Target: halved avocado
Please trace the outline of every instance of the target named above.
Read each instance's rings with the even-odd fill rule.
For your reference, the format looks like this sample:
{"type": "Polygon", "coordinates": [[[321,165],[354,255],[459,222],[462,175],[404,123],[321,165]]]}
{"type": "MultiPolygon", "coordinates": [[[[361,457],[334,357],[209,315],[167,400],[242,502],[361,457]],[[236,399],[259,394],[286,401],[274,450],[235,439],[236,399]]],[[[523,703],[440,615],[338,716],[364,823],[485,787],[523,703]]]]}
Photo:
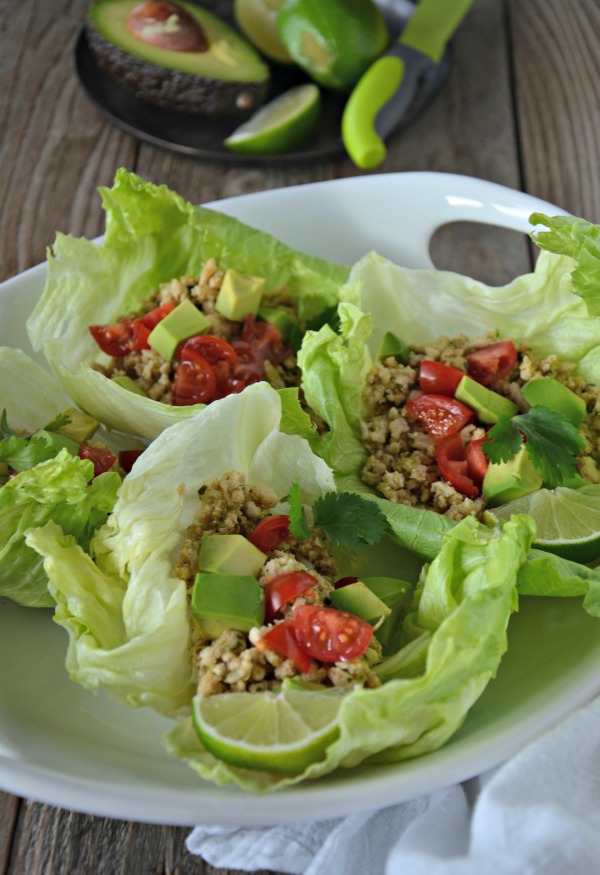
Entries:
{"type": "Polygon", "coordinates": [[[188,2],[139,4],[139,0],[92,0],[86,22],[86,37],[99,66],[138,98],[163,107],[204,115],[241,115],[255,109],[264,101],[269,87],[270,71],[253,47],[224,21],[206,10],[188,2]],[[187,29],[197,27],[206,49],[201,51],[175,49],[153,44],[132,31],[129,25],[131,13],[136,10],[135,18],[139,21],[140,7],[146,7],[155,18],[150,20],[149,34],[157,30],[167,35],[178,25],[178,9],[187,29]],[[164,20],[156,19],[157,6],[164,20]]]}

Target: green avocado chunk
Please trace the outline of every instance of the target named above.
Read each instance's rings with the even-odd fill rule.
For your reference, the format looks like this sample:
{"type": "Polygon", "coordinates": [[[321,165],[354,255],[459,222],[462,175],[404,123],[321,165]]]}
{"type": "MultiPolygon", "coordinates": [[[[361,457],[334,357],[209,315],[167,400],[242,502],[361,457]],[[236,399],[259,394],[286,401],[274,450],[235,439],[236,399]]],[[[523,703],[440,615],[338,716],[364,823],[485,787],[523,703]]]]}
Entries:
{"type": "Polygon", "coordinates": [[[502,415],[509,417],[514,416],[518,411],[517,405],[509,399],[489,389],[471,378],[465,375],[459,383],[455,393],[455,398],[475,410],[478,418],[481,422],[488,424],[495,424],[502,415]]]}
{"type": "Polygon", "coordinates": [[[206,333],[211,326],[210,322],[203,312],[196,307],[191,300],[186,299],[179,304],[153,328],[148,337],[148,345],[169,362],[172,358],[179,344],[190,337],[206,333]]]}
{"type": "Polygon", "coordinates": [[[215,309],[224,316],[233,321],[244,321],[249,314],[257,315],[265,283],[265,278],[240,273],[231,268],[226,270],[215,304],[215,309]]]}
{"type": "Polygon", "coordinates": [[[366,620],[374,625],[382,619],[390,615],[391,609],[362,582],[358,581],[344,586],[333,591],[330,595],[333,605],[341,610],[347,611],[366,620]]]}
{"type": "Polygon", "coordinates": [[[99,425],[99,421],[75,407],[67,407],[63,412],[64,415],[68,416],[70,421],[57,429],[58,433],[80,443],[89,439],[96,431],[99,425]]]}
{"type": "Polygon", "coordinates": [[[199,553],[199,565],[200,571],[228,574],[239,574],[257,577],[265,561],[268,557],[241,534],[206,534],[201,541],[199,553]]]}
{"type": "Polygon", "coordinates": [[[391,331],[387,331],[382,338],[376,358],[379,361],[391,356],[399,359],[404,364],[408,363],[409,349],[408,344],[391,331]]]}
{"type": "Polygon", "coordinates": [[[254,627],[262,625],[264,620],[264,592],[256,579],[249,575],[220,574],[209,572],[200,572],[196,575],[192,595],[192,613],[196,621],[200,634],[207,640],[214,640],[223,632],[229,630],[247,632],[254,627]]]}
{"type": "Polygon", "coordinates": [[[147,397],[146,393],[141,388],[132,378],[124,375],[120,375],[111,378],[112,381],[123,388],[135,394],[147,397]]]}
{"type": "Polygon", "coordinates": [[[576,428],[580,427],[586,415],[586,405],[583,399],[557,380],[549,377],[539,377],[524,385],[522,389],[523,396],[531,406],[543,405],[551,410],[563,413],[576,428]]]}
{"type": "Polygon", "coordinates": [[[540,471],[532,464],[524,444],[515,456],[506,462],[496,463],[491,463],[488,467],[483,481],[482,490],[483,497],[489,506],[497,506],[519,498],[542,487],[543,480],[540,471]]]}
{"type": "Polygon", "coordinates": [[[130,15],[140,5],[139,0],[93,0],[89,8],[85,28],[87,41],[99,66],[138,98],[171,109],[210,116],[226,115],[239,116],[257,108],[266,98],[270,82],[270,69],[250,43],[225,21],[199,5],[181,0],[177,3],[159,4],[171,7],[167,21],[153,20],[144,34],[133,32],[130,15]],[[168,37],[179,25],[183,31],[197,28],[202,38],[201,50],[175,49],[167,38],[158,46],[161,31],[168,37]]]}

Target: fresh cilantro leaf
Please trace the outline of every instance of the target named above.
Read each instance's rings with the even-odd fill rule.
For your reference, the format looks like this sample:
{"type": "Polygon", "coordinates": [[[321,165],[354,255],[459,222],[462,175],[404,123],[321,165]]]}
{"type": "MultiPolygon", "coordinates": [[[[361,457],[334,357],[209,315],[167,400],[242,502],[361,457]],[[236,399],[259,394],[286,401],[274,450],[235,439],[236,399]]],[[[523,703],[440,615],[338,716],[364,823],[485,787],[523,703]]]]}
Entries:
{"type": "Polygon", "coordinates": [[[505,415],[501,415],[496,423],[487,433],[487,440],[483,443],[482,448],[489,461],[496,464],[510,460],[519,450],[523,442],[523,436],[513,421],[519,417],[513,417],[512,419],[505,415]]]}
{"type": "Polygon", "coordinates": [[[536,405],[524,414],[514,417],[513,421],[518,419],[518,428],[525,437],[528,454],[532,462],[542,475],[544,483],[548,488],[553,488],[570,479],[576,472],[576,456],[585,446],[584,441],[578,430],[565,415],[541,405],[536,405]]]}
{"type": "Polygon", "coordinates": [[[71,422],[70,416],[66,413],[60,413],[49,423],[45,426],[43,430],[52,432],[57,431],[61,428],[67,425],[71,422]]]}
{"type": "Polygon", "coordinates": [[[39,463],[53,458],[57,455],[57,450],[49,434],[40,432],[30,438],[23,438],[14,436],[4,440],[0,441],[0,461],[4,461],[12,469],[19,472],[35,467],[39,463]]]}
{"type": "Polygon", "coordinates": [[[384,537],[388,529],[388,524],[384,515],[372,501],[356,493],[339,493],[331,492],[316,500],[313,506],[314,522],[315,527],[322,528],[330,541],[335,545],[356,549],[377,543],[384,537]]]}
{"type": "Polygon", "coordinates": [[[545,486],[552,489],[571,479],[576,472],[576,457],[584,447],[584,441],[578,430],[564,414],[550,409],[543,405],[534,405],[527,413],[515,415],[511,419],[503,415],[488,433],[488,439],[483,445],[484,453],[492,463],[506,462],[516,454],[524,442],[531,462],[541,473],[545,486]]]}
{"type": "Polygon", "coordinates": [[[298,540],[306,540],[310,535],[310,527],[307,519],[305,510],[301,502],[298,483],[294,482],[291,487],[288,499],[290,505],[289,514],[289,526],[291,534],[298,540]]]}

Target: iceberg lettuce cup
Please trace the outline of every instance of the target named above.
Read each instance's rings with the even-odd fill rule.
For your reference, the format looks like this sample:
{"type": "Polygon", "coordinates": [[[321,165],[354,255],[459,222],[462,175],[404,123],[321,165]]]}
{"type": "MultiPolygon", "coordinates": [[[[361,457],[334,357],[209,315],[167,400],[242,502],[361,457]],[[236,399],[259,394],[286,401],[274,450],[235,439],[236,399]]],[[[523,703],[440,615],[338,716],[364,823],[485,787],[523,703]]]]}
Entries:
{"type": "MultiPolygon", "coordinates": [[[[534,529],[528,517],[516,517],[503,526],[487,527],[470,518],[451,531],[430,567],[408,567],[405,553],[390,542],[368,547],[387,530],[373,531],[371,520],[354,519],[355,530],[362,528],[364,551],[348,548],[346,536],[361,496],[336,492],[332,471],[302,436],[282,432],[282,422],[295,419],[283,409],[281,393],[260,382],[163,431],[142,455],[124,481],[112,513],[86,551],[52,522],[27,534],[28,545],[42,556],[56,605],[55,620],[69,633],[66,667],[72,679],[93,690],[102,686],[127,706],[148,706],[177,720],[167,740],[168,748],[205,778],[254,790],[275,789],[377,756],[389,762],[437,749],[458,727],[495,672],[506,647],[506,625],[517,604],[516,581],[531,544],[534,529]],[[375,642],[391,612],[384,587],[406,581],[389,648],[375,642]],[[377,616],[377,597],[352,614],[345,599],[378,573],[381,613],[377,616]],[[230,546],[217,554],[213,544],[224,539],[230,546]],[[328,637],[332,621],[342,636],[328,637]],[[222,721],[224,710],[231,709],[235,719],[222,721]],[[238,596],[222,601],[233,586],[238,596]]],[[[352,534],[350,541],[358,548],[361,538],[352,534]]]]}
{"type": "Polygon", "coordinates": [[[211,209],[194,206],[164,186],[156,186],[121,168],[111,189],[101,189],[107,231],[101,243],[59,234],[48,255],[48,274],[44,292],[27,323],[33,348],[43,351],[62,387],[73,401],[112,429],[152,440],[167,426],[198,412],[213,400],[241,391],[248,384],[265,379],[277,388],[298,385],[295,351],[305,325],[324,319],[337,302],[339,289],[349,274],[345,266],[299,253],[272,237],[211,209]]]}

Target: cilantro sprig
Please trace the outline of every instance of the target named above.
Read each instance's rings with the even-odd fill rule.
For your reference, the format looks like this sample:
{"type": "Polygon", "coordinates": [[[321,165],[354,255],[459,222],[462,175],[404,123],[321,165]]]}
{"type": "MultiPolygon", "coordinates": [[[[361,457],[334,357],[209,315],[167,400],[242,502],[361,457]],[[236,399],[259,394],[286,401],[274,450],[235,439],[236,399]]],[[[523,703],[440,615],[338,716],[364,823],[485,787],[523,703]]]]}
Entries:
{"type": "Polygon", "coordinates": [[[308,513],[301,501],[298,484],[294,482],[288,497],[290,506],[289,515],[291,535],[300,540],[306,539],[313,528],[322,529],[330,542],[335,545],[353,549],[363,549],[379,542],[388,532],[388,523],[386,518],[374,502],[357,493],[343,492],[329,492],[315,501],[308,513]]]}
{"type": "Polygon", "coordinates": [[[498,421],[488,432],[486,442],[482,445],[485,454],[491,463],[506,462],[516,455],[523,444],[532,463],[540,471],[545,485],[550,489],[569,481],[576,473],[576,457],[584,449],[585,443],[580,433],[566,415],[542,405],[535,405],[526,412],[509,418],[505,415],[501,416],[498,421]]]}
{"type": "Polygon", "coordinates": [[[2,434],[0,441],[0,462],[4,462],[13,471],[20,472],[30,469],[41,463],[54,458],[60,450],[61,443],[52,438],[52,434],[71,421],[67,414],[60,414],[56,417],[42,429],[32,434],[21,435],[9,426],[6,410],[3,410],[0,419],[0,427],[2,434]]]}

